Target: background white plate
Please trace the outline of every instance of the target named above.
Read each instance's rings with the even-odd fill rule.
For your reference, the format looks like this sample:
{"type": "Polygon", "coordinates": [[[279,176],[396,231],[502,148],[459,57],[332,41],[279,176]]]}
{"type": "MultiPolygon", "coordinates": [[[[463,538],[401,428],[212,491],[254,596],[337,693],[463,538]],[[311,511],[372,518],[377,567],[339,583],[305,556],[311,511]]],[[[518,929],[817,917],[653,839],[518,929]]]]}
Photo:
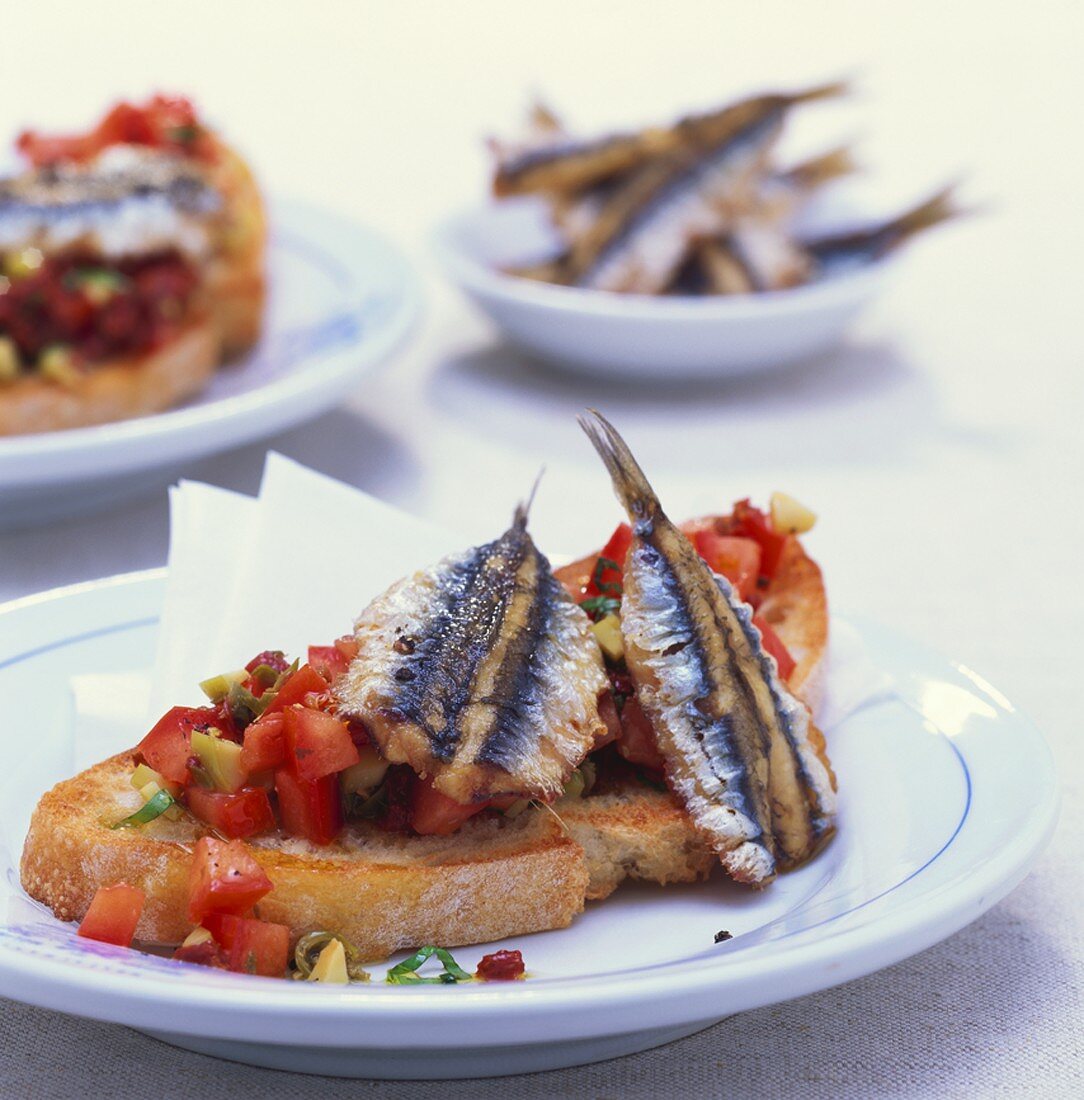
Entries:
{"type": "Polygon", "coordinates": [[[364,375],[383,362],[416,322],[420,303],[420,288],[404,257],[378,233],[341,217],[293,201],[272,204],[269,258],[269,293],[263,338],[249,354],[219,370],[205,390],[183,406],[157,415],[88,428],[0,439],[0,528],[42,521],[77,512],[92,511],[105,502],[172,481],[179,464],[262,438],[322,413],[342,400],[364,375]]]}
{"type": "MultiPolygon", "coordinates": [[[[949,935],[992,906],[1025,875],[1053,827],[1057,798],[1051,758],[1037,730],[979,676],[873,624],[857,622],[872,658],[898,680],[899,698],[868,707],[833,731],[830,745],[841,788],[840,835],[823,856],[759,894],[720,880],[682,888],[632,887],[592,906],[568,930],[516,938],[532,976],[524,983],[411,988],[386,986],[378,964],[373,985],[330,988],[211,971],[85,941],[21,894],[17,865],[30,813],[44,788],[72,773],[70,675],[143,668],[152,652],[163,585],[159,574],[122,577],[17,601],[0,610],[0,721],[9,747],[0,797],[0,995],[140,1028],[179,1045],[251,1063],[325,1074],[410,1078],[496,1075],[579,1064],[647,1048],[694,1031],[729,1014],[822,989],[889,965],[949,935]],[[719,928],[733,932],[734,940],[714,945],[719,928]]],[[[456,956],[470,970],[489,947],[457,948],[456,956]]]]}
{"type": "Polygon", "coordinates": [[[559,246],[543,204],[531,198],[493,202],[453,217],[440,226],[433,237],[437,255],[447,275],[490,318],[510,341],[541,357],[592,375],[661,380],[669,378],[722,377],[778,367],[821,353],[839,341],[848,325],[879,291],[894,261],[881,261],[801,288],[760,294],[687,298],[622,294],[557,286],[504,274],[500,268],[537,261],[553,254],[559,246]]]}

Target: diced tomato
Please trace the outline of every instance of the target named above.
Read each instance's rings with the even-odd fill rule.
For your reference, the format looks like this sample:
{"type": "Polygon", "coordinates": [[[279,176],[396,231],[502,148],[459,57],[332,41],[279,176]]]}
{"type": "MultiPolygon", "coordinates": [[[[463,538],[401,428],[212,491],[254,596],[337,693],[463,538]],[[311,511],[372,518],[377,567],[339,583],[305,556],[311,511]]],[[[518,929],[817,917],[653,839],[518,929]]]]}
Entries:
{"type": "Polygon", "coordinates": [[[462,804],[448,797],[436,789],[430,779],[419,778],[413,789],[411,807],[411,824],[415,832],[421,835],[446,835],[454,832],[467,820],[485,808],[486,803],[462,804]]]}
{"type": "Polygon", "coordinates": [[[287,926],[261,920],[238,917],[225,917],[222,924],[230,926],[227,934],[230,941],[228,952],[229,970],[268,977],[283,977],[287,966],[289,947],[289,930],[287,926]]]}
{"type": "Polygon", "coordinates": [[[241,759],[242,766],[250,775],[256,773],[281,766],[286,760],[286,746],[284,728],[284,716],[280,713],[266,713],[246,728],[243,737],[241,759]]]}
{"type": "Polygon", "coordinates": [[[282,710],[291,705],[304,703],[306,696],[310,694],[323,694],[327,692],[328,682],[309,663],[301,666],[286,680],[263,714],[272,714],[282,710]]]}
{"type": "Polygon", "coordinates": [[[275,820],[267,791],[257,787],[244,787],[233,793],[223,793],[204,789],[196,785],[191,785],[187,788],[186,797],[188,808],[198,817],[224,836],[231,839],[243,839],[275,828],[275,820]]]}
{"type": "Polygon", "coordinates": [[[476,977],[485,981],[501,981],[514,980],[523,976],[525,972],[525,965],[520,950],[500,950],[487,955],[480,960],[476,973],[476,977]]]}
{"type": "Polygon", "coordinates": [[[736,503],[733,510],[734,533],[755,540],[762,550],[761,575],[769,579],[774,578],[782,554],[788,542],[794,536],[781,534],[775,531],[767,514],[755,507],[746,499],[736,503]]]}
{"type": "Polygon", "coordinates": [[[598,702],[598,708],[599,716],[606,725],[606,733],[601,737],[596,737],[591,750],[597,749],[619,738],[621,733],[621,723],[612,692],[608,690],[599,695],[598,702]]]}
{"type": "Polygon", "coordinates": [[[343,824],[343,815],[339,780],[337,775],[330,774],[316,780],[304,780],[295,775],[289,767],[282,767],[275,772],[275,785],[283,826],[289,834],[307,839],[316,844],[323,845],[329,844],[338,836],[343,824]]]}
{"type": "Polygon", "coordinates": [[[585,596],[597,596],[609,591],[602,586],[606,585],[621,584],[625,563],[632,540],[632,534],[630,524],[622,523],[615,529],[599,556],[616,563],[618,568],[607,567],[600,569],[596,565],[592,570],[592,574],[585,590],[585,596]]]}
{"type": "Polygon", "coordinates": [[[308,662],[329,684],[333,684],[349,667],[349,658],[335,645],[329,646],[308,646],[308,662]]]}
{"type": "Polygon", "coordinates": [[[130,946],[145,902],[144,890],[122,883],[106,887],[99,887],[77,931],[81,937],[125,947],[130,946]]]}
{"type": "Polygon", "coordinates": [[[191,733],[193,729],[203,729],[216,724],[217,715],[214,708],[206,707],[197,708],[178,706],[167,712],[137,746],[137,753],[147,765],[157,771],[172,783],[185,784],[188,780],[189,774],[187,762],[191,755],[191,733]]]}
{"type": "Polygon", "coordinates": [[[356,657],[359,650],[359,644],[356,638],[351,635],[345,635],[335,640],[334,645],[349,663],[356,657]]]}
{"type": "Polygon", "coordinates": [[[796,662],[785,645],[768,622],[759,615],[754,615],[752,622],[761,632],[763,649],[776,660],[780,678],[785,681],[789,679],[796,667],[796,662]]]}
{"type": "Polygon", "coordinates": [[[172,152],[207,159],[215,159],[214,141],[199,123],[191,103],[183,97],[156,95],[141,106],[122,101],[114,106],[94,128],[87,133],[75,135],[46,135],[31,131],[20,134],[16,143],[17,148],[36,167],[60,161],[86,161],[107,147],[117,144],[133,144],[165,149],[172,152]]]}
{"type": "Polygon", "coordinates": [[[239,914],[247,911],[272,889],[272,883],[244,843],[239,840],[222,841],[211,837],[203,837],[197,842],[190,870],[189,885],[188,917],[195,924],[200,924],[206,915],[213,913],[239,914]]]}
{"type": "Polygon", "coordinates": [[[740,598],[746,601],[754,594],[761,568],[762,551],[759,544],[751,538],[721,535],[709,528],[702,528],[689,533],[695,549],[715,573],[725,576],[736,589],[740,598]]]}
{"type": "Polygon", "coordinates": [[[657,745],[654,729],[635,696],[630,696],[625,702],[620,713],[622,732],[617,744],[617,751],[631,763],[659,772],[664,771],[664,762],[657,745]]]}
{"type": "Polygon", "coordinates": [[[217,942],[212,940],[196,944],[179,946],[174,952],[172,958],[176,960],[219,969],[228,969],[228,957],[217,942]]]}
{"type": "Polygon", "coordinates": [[[359,754],[346,724],[331,714],[291,705],[284,713],[284,725],[288,758],[298,777],[304,780],[315,780],[340,771],[358,762],[359,754]]]}

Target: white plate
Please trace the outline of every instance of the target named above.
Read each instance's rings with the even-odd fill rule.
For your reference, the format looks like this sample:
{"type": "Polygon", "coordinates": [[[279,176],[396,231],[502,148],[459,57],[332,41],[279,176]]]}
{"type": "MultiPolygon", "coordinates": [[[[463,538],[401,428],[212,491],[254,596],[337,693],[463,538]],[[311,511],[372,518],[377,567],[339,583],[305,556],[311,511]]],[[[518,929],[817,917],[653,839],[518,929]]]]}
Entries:
{"type": "MultiPolygon", "coordinates": [[[[872,658],[899,681],[899,697],[858,712],[832,733],[831,748],[841,787],[840,835],[821,858],[758,893],[721,881],[681,888],[632,887],[590,907],[569,929],[517,938],[531,976],[523,983],[405,988],[380,984],[333,988],[217,972],[86,941],[23,896],[18,884],[18,858],[32,807],[45,788],[72,773],[70,674],[142,668],[152,652],[163,582],[161,573],[99,582],[15,602],[0,610],[0,724],[9,746],[0,799],[0,995],[139,1028],[185,1047],[259,1065],[336,1075],[420,1078],[497,1075],[580,1064],[639,1050],[688,1034],[730,1014],[819,990],[887,966],[950,935],[994,904],[1024,877],[1053,827],[1057,798],[1051,757],[1036,728],[977,675],[871,623],[857,623],[872,658]],[[715,946],[712,936],[722,928],[736,938],[715,946]]],[[[471,971],[487,948],[458,948],[457,958],[471,971]]]]}
{"type": "Polygon", "coordinates": [[[435,231],[434,247],[446,273],[512,342],[541,357],[593,375],[660,380],[676,377],[721,377],[783,366],[826,350],[838,342],[848,325],[879,291],[893,261],[882,261],[807,287],[744,296],[689,298],[621,294],[557,286],[504,274],[500,268],[531,262],[553,254],[557,245],[543,205],[530,199],[493,202],[450,219],[435,231]]]}
{"type": "Polygon", "coordinates": [[[89,428],[0,439],[0,527],[43,521],[74,512],[93,510],[106,501],[169,483],[181,463],[244,444],[300,423],[336,405],[402,341],[419,315],[419,285],[403,256],[377,233],[333,214],[291,201],[272,205],[268,298],[263,339],[246,357],[221,369],[202,393],[179,408],[152,416],[89,428]]]}

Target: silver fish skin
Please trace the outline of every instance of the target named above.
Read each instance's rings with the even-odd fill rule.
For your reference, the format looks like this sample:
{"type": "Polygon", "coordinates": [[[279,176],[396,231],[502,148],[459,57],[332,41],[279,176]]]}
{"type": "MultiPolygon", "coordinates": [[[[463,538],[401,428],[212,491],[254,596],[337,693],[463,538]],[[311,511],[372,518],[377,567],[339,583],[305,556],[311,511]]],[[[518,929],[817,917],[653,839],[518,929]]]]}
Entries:
{"type": "Polygon", "coordinates": [[[526,530],[526,511],[520,508],[511,527],[499,539],[448,558],[398,582],[364,609],[354,628],[360,651],[337,687],[341,714],[363,721],[384,757],[431,778],[438,791],[465,805],[502,795],[548,799],[559,794],[571,773],[606,730],[598,711],[598,698],[608,685],[601,654],[585,613],[570,599],[526,530]]]}
{"type": "Polygon", "coordinates": [[[809,714],[780,681],[773,659],[765,653],[749,607],[738,598],[727,580],[714,574],[686,538],[666,517],[655,495],[624,441],[605,419],[593,411],[579,420],[608,468],[618,496],[629,515],[633,536],[625,567],[621,619],[626,658],[641,705],[651,721],[666,765],[666,778],[695,824],[713,846],[727,872],[738,881],[761,887],[771,881],[780,867],[794,866],[818,851],[834,829],[835,794],[827,769],[809,741],[809,714]]]}
{"type": "Polygon", "coordinates": [[[222,210],[222,196],[210,186],[200,169],[182,158],[156,151],[117,145],[106,150],[88,164],[47,166],[0,180],[0,249],[36,247],[47,254],[83,246],[106,256],[134,255],[171,247],[194,255],[208,251],[207,222],[222,210]]]}

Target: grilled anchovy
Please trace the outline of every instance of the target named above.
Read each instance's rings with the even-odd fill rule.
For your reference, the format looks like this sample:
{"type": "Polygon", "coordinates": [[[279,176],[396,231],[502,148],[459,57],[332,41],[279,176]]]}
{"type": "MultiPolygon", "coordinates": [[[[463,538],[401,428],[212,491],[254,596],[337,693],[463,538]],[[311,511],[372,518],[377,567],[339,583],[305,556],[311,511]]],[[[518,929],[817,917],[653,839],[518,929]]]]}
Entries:
{"type": "Polygon", "coordinates": [[[755,205],[755,184],[765,170],[768,151],[780,132],[786,112],[796,104],[841,92],[838,84],[789,95],[770,95],[748,100],[716,114],[682,121],[673,132],[682,137],[670,155],[656,158],[631,174],[611,195],[590,230],[573,242],[565,264],[564,280],[572,285],[628,293],[659,293],[671,283],[694,238],[723,231],[735,215],[755,205]]]}
{"type": "Polygon", "coordinates": [[[510,528],[497,540],[454,556],[398,582],[369,605],[355,624],[360,650],[339,688],[341,711],[364,722],[386,758],[432,777],[437,789],[458,802],[469,803],[502,794],[547,798],[559,793],[571,772],[605,730],[596,702],[607,683],[601,656],[585,613],[569,598],[526,530],[526,510],[520,507],[510,528]]]}
{"type": "Polygon", "coordinates": [[[90,164],[49,166],[0,180],[0,248],[37,247],[46,253],[89,243],[106,254],[138,253],[174,245],[186,251],[201,251],[206,245],[203,222],[221,209],[222,200],[197,167],[178,157],[121,146],[106,151],[90,164]]]}
{"type": "MultiPolygon", "coordinates": [[[[545,111],[545,138],[502,157],[495,174],[494,191],[497,196],[527,193],[544,193],[553,196],[566,196],[589,189],[614,176],[640,167],[650,158],[693,147],[707,150],[726,141],[758,115],[775,110],[783,110],[799,102],[840,94],[844,85],[830,84],[798,93],[775,93],[752,97],[710,112],[686,117],[669,127],[650,127],[637,132],[611,135],[587,141],[571,139],[550,112],[545,111]]],[[[536,107],[532,128],[536,135],[540,130],[536,107]]]]}
{"type": "Polygon", "coordinates": [[[953,201],[953,190],[950,186],[895,218],[852,232],[819,237],[802,242],[805,248],[813,257],[821,274],[833,274],[838,271],[866,264],[895,250],[919,232],[960,215],[961,210],[953,201]]]}
{"type": "Polygon", "coordinates": [[[626,657],[640,703],[651,720],[666,766],[667,778],[693,820],[714,847],[725,869],[737,880],[759,886],[770,882],[779,867],[793,866],[812,855],[832,832],[835,797],[826,769],[809,742],[809,717],[804,707],[784,688],[751,620],[751,609],[739,600],[726,579],[714,574],[681,532],[667,519],[654,493],[624,441],[604,418],[593,412],[579,420],[611,474],[615,490],[633,525],[633,537],[625,567],[621,618],[626,657]]]}

